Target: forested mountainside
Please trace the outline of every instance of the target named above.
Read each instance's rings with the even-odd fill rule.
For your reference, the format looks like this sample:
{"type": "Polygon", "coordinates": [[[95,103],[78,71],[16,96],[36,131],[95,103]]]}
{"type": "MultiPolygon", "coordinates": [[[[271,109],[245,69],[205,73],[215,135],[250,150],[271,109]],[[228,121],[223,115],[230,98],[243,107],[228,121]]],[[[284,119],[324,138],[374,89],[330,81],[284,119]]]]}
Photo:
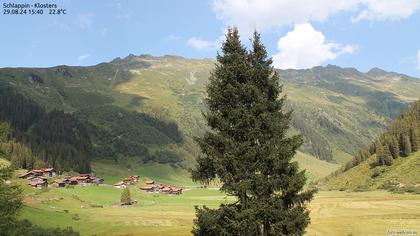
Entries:
{"type": "MultiPolygon", "coordinates": [[[[193,141],[193,137],[201,134],[206,129],[202,115],[204,108],[205,88],[208,82],[209,73],[214,66],[214,60],[196,60],[173,56],[155,57],[147,55],[138,56],[130,55],[124,59],[118,58],[110,62],[88,67],[68,66],[60,66],[49,68],[0,68],[0,83],[11,87],[16,91],[31,99],[49,111],[56,109],[71,113],[81,121],[90,135],[94,159],[112,159],[120,162],[127,158],[134,158],[140,162],[154,161],[176,165],[189,166],[198,154],[198,150],[193,141]]],[[[305,143],[301,150],[320,159],[344,163],[384,130],[391,120],[408,107],[410,103],[417,99],[420,86],[420,80],[403,75],[383,71],[376,68],[367,73],[363,73],[351,68],[342,68],[334,66],[328,66],[302,70],[278,70],[284,92],[287,96],[287,106],[294,111],[293,132],[302,132],[305,138],[305,143]]]]}
{"type": "Polygon", "coordinates": [[[416,191],[420,192],[420,175],[418,171],[420,164],[420,152],[418,152],[420,147],[420,99],[412,104],[409,110],[403,113],[391,123],[387,130],[383,133],[369,145],[364,148],[349,162],[341,169],[328,176],[323,182],[328,188],[335,189],[359,189],[382,188],[394,190],[402,189],[408,191],[416,191]]]}
{"type": "Polygon", "coordinates": [[[39,167],[53,166],[62,170],[73,170],[81,172],[90,172],[89,158],[91,150],[91,142],[85,127],[74,115],[54,109],[46,113],[43,108],[32,100],[14,91],[13,87],[4,87],[0,86],[0,117],[2,137],[0,143],[2,154],[6,159],[10,160],[12,164],[20,168],[24,168],[31,169],[39,167]]]}

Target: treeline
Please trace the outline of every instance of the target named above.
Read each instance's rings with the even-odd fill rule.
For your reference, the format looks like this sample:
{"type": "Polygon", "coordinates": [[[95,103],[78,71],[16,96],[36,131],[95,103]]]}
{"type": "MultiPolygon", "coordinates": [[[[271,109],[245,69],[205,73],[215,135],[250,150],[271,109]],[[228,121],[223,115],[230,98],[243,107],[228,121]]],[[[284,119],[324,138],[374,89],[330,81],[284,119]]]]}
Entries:
{"type": "Polygon", "coordinates": [[[84,173],[90,171],[89,157],[91,150],[91,145],[90,138],[85,127],[74,115],[55,110],[47,112],[40,106],[32,100],[16,92],[11,87],[0,87],[0,121],[4,139],[1,144],[5,157],[9,159],[16,167],[29,169],[49,166],[66,171],[72,170],[84,173]]]}
{"type": "Polygon", "coordinates": [[[420,142],[420,99],[412,104],[410,109],[406,112],[402,113],[397,119],[393,121],[386,132],[381,135],[371,144],[363,149],[349,162],[345,165],[344,170],[345,171],[359,164],[369,158],[371,155],[376,154],[376,160],[373,165],[376,166],[391,166],[394,160],[400,157],[406,157],[411,153],[419,150],[420,142]]]}

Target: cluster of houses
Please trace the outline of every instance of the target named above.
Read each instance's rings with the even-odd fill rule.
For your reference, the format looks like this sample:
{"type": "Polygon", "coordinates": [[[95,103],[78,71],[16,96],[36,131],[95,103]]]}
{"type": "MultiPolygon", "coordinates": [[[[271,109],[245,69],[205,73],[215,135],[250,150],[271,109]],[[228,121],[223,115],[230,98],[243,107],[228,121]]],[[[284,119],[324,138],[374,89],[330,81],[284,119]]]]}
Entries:
{"type": "Polygon", "coordinates": [[[182,194],[183,189],[172,186],[165,185],[160,183],[156,183],[152,180],[149,180],[144,183],[147,185],[139,188],[147,192],[157,192],[169,194],[175,194],[177,195],[182,194]]]}
{"type": "Polygon", "coordinates": [[[54,177],[58,174],[54,168],[46,168],[42,169],[36,169],[26,172],[18,177],[22,179],[26,179],[30,180],[29,185],[34,188],[40,188],[47,187],[48,185],[47,177],[54,177]]]}
{"type": "Polygon", "coordinates": [[[137,183],[139,179],[139,176],[135,175],[137,176],[130,176],[117,183],[113,184],[113,186],[119,188],[123,189],[127,188],[128,185],[133,185],[137,183]]]}
{"type": "MultiPolygon", "coordinates": [[[[22,179],[26,179],[30,180],[29,185],[34,188],[39,188],[48,187],[48,182],[47,177],[56,177],[58,172],[53,168],[45,168],[43,169],[37,169],[29,171],[19,176],[22,179]]],[[[58,187],[64,187],[67,185],[76,185],[80,184],[84,185],[89,184],[102,184],[104,180],[95,176],[94,174],[80,174],[76,176],[66,176],[60,179],[54,179],[51,186],[58,187]]]]}
{"type": "Polygon", "coordinates": [[[67,185],[76,185],[81,184],[79,185],[96,184],[101,184],[105,181],[101,178],[96,177],[94,174],[88,173],[90,174],[80,174],[77,176],[66,176],[60,179],[55,179],[52,184],[55,187],[64,187],[67,185]]]}
{"type": "MultiPolygon", "coordinates": [[[[53,168],[45,168],[43,169],[37,169],[29,171],[19,176],[19,178],[24,179],[30,180],[29,185],[34,188],[41,188],[48,187],[48,177],[56,177],[58,172],[53,168]]],[[[57,187],[64,187],[67,185],[77,185],[98,184],[102,184],[104,180],[95,176],[94,174],[80,174],[76,176],[66,176],[52,180],[52,186],[57,187]]],[[[183,189],[173,186],[165,185],[160,183],[156,183],[152,180],[145,181],[145,186],[140,187],[141,190],[148,192],[156,192],[170,194],[175,194],[177,195],[182,194],[183,189]]],[[[133,185],[137,184],[139,180],[139,176],[130,176],[123,179],[119,182],[112,186],[123,189],[127,188],[128,185],[133,185]]]]}
{"type": "Polygon", "coordinates": [[[36,169],[29,171],[24,174],[20,175],[19,178],[24,179],[30,179],[46,177],[55,177],[57,174],[56,170],[53,168],[45,168],[43,169],[36,169]]]}

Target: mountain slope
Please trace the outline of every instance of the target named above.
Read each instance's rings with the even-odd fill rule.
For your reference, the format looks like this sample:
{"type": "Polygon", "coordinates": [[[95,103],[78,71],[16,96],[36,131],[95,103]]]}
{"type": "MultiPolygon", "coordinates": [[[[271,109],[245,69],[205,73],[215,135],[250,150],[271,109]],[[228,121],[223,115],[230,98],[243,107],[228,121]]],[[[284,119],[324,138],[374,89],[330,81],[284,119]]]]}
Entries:
{"type": "Polygon", "coordinates": [[[419,150],[420,146],[420,100],[413,102],[410,109],[404,112],[390,124],[386,131],[379,136],[368,146],[361,150],[359,155],[356,156],[342,168],[321,181],[321,186],[325,186],[330,189],[340,189],[361,190],[382,188],[397,191],[418,191],[420,194],[420,154],[419,150]]]}
{"type": "Polygon", "coordinates": [[[353,168],[335,177],[328,178],[323,182],[320,185],[322,189],[337,190],[362,190],[385,189],[396,191],[416,191],[420,193],[420,152],[416,152],[406,157],[401,157],[395,160],[391,166],[380,166],[372,168],[372,164],[376,161],[376,156],[372,156],[364,162],[353,168]]]}
{"type": "MultiPolygon", "coordinates": [[[[201,114],[204,108],[205,89],[210,72],[214,66],[214,60],[196,60],[173,56],[155,57],[147,55],[138,56],[130,55],[124,59],[118,58],[110,62],[88,67],[59,66],[51,68],[0,68],[0,83],[11,85],[18,91],[30,97],[50,110],[56,107],[76,114],[98,128],[106,131],[111,140],[116,140],[128,131],[112,129],[116,121],[108,122],[106,116],[96,115],[89,111],[112,108],[112,112],[118,113],[119,108],[130,114],[146,115],[151,118],[169,125],[176,124],[182,137],[182,142],[171,141],[162,145],[154,145],[129,136],[134,146],[146,147],[150,153],[155,154],[162,150],[170,152],[183,159],[185,167],[190,165],[199,152],[192,140],[193,136],[201,134],[206,127],[201,114]]],[[[351,68],[341,68],[334,66],[328,66],[302,70],[278,70],[288,101],[288,107],[294,110],[294,116],[292,132],[300,132],[304,134],[306,141],[301,151],[321,159],[343,163],[382,131],[393,117],[406,108],[414,100],[418,98],[417,92],[420,88],[420,80],[406,76],[375,69],[367,73],[363,73],[351,68]]],[[[144,161],[145,155],[141,153],[128,154],[115,149],[112,154],[119,160],[126,158],[139,158],[144,161]]],[[[126,122],[138,122],[131,119],[122,119],[122,126],[131,126],[126,122]]],[[[97,139],[93,145],[100,143],[97,139]]],[[[150,130],[157,130],[150,126],[150,130]]]]}

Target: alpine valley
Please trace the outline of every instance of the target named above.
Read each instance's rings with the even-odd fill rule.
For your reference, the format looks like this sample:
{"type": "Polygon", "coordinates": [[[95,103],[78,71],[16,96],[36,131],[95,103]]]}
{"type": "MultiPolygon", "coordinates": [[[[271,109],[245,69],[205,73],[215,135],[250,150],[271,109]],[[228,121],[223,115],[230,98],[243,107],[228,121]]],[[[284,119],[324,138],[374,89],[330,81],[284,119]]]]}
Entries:
{"type": "MultiPolygon", "coordinates": [[[[195,164],[195,160],[201,153],[193,138],[203,135],[207,128],[203,116],[206,106],[206,89],[215,61],[210,59],[191,59],[175,56],[131,55],[89,67],[61,65],[49,68],[0,68],[0,161],[24,169],[51,167],[66,173],[94,173],[104,179],[106,184],[112,184],[129,175],[140,175],[140,181],[151,179],[163,183],[198,188],[198,183],[192,182],[189,171],[195,164]]],[[[308,229],[308,235],[331,235],[334,231],[339,235],[386,230],[386,215],[397,214],[395,209],[387,206],[401,200],[398,206],[408,210],[403,217],[395,218],[395,224],[400,224],[402,218],[408,217],[407,227],[415,227],[419,221],[419,201],[418,195],[392,195],[379,189],[396,190],[393,192],[416,192],[420,183],[419,168],[420,153],[414,147],[403,157],[398,158],[389,166],[373,166],[377,159],[374,149],[354,165],[348,166],[361,151],[371,146],[399,120],[420,97],[420,79],[397,73],[374,68],[365,73],[354,69],[329,65],[300,70],[278,70],[288,110],[294,110],[290,135],[301,133],[305,140],[295,157],[301,169],[307,169],[308,185],[317,185],[323,190],[317,196],[311,206],[312,225],[308,229]],[[363,208],[376,209],[374,228],[363,224],[363,208]],[[341,217],[341,210],[345,211],[350,201],[359,212],[341,217]],[[346,222],[359,222],[359,228],[342,228],[346,222]],[[319,213],[330,203],[337,207],[327,212],[319,213]],[[378,206],[371,202],[379,198],[378,206]],[[370,190],[364,196],[360,192],[370,190]]],[[[24,186],[24,208],[21,217],[44,227],[51,225],[59,227],[71,225],[83,235],[116,235],[141,231],[144,235],[184,235],[190,232],[195,205],[216,206],[220,203],[235,200],[211,188],[186,191],[176,202],[175,197],[135,194],[143,208],[131,208],[122,213],[113,206],[120,193],[118,189],[95,186],[91,188],[55,189],[48,191],[34,190],[24,186]],[[156,210],[166,205],[168,215],[156,210]],[[80,223],[74,224],[75,217],[80,217],[80,223]],[[38,217],[48,211],[44,217],[38,217]],[[112,217],[113,223],[107,223],[112,217]]],[[[420,140],[420,132],[413,135],[420,140]]],[[[407,130],[417,130],[420,125],[407,130]]]]}

